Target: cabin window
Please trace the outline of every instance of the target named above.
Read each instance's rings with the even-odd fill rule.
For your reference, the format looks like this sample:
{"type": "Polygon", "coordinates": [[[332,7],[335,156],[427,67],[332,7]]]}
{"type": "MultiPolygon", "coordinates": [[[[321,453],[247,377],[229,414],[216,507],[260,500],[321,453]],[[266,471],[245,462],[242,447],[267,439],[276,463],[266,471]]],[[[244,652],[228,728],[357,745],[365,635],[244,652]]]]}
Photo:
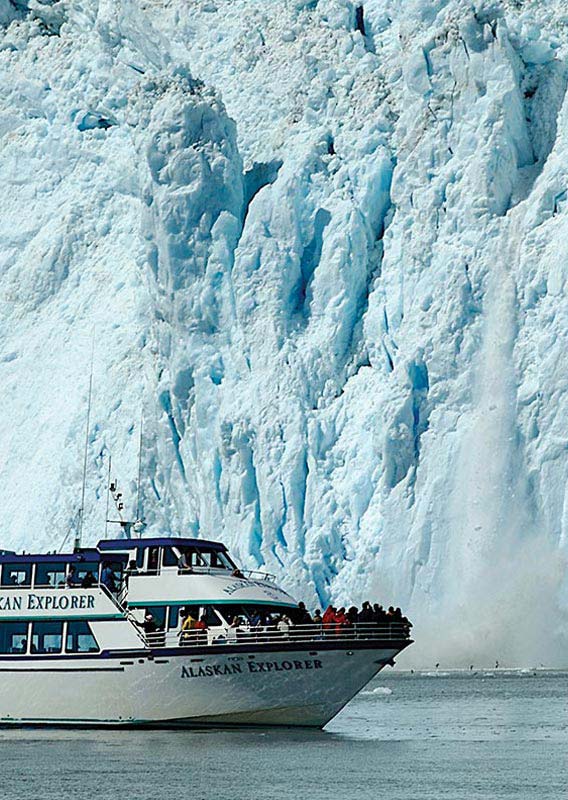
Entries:
{"type": "Polygon", "coordinates": [[[186,551],[192,567],[205,567],[209,565],[209,561],[204,558],[204,554],[193,547],[191,550],[186,551]]]}
{"type": "Polygon", "coordinates": [[[177,567],[178,563],[178,557],[174,551],[172,547],[167,547],[163,549],[163,567],[177,567]]]}
{"type": "Polygon", "coordinates": [[[2,577],[1,586],[31,586],[31,573],[32,563],[5,563],[2,567],[2,577]]]}
{"type": "Polygon", "coordinates": [[[175,606],[169,607],[168,622],[168,630],[174,630],[178,628],[179,620],[179,607],[175,606]]]}
{"type": "Polygon", "coordinates": [[[65,584],[65,571],[66,567],[65,563],[47,562],[41,562],[36,564],[36,569],[34,585],[37,587],[57,587],[65,584]]]}
{"type": "Polygon", "coordinates": [[[200,550],[198,553],[198,558],[197,562],[198,566],[211,567],[211,552],[203,551],[200,550]]]}
{"type": "Polygon", "coordinates": [[[220,551],[211,553],[211,566],[218,568],[229,569],[231,570],[235,568],[235,566],[230,560],[226,554],[220,551]]]}
{"type": "Polygon", "coordinates": [[[69,653],[85,653],[98,652],[99,648],[96,640],[87,621],[71,621],[67,623],[66,650],[69,653]]]}
{"type": "Polygon", "coordinates": [[[145,549],[141,547],[138,547],[136,553],[136,564],[139,571],[142,571],[144,567],[144,563],[145,549]]]}
{"type": "Polygon", "coordinates": [[[24,654],[27,652],[28,630],[28,622],[0,622],[0,653],[5,654],[24,654]]]}
{"type": "Polygon", "coordinates": [[[62,649],[63,637],[63,622],[58,621],[32,622],[31,653],[46,654],[60,653],[62,649]]]}

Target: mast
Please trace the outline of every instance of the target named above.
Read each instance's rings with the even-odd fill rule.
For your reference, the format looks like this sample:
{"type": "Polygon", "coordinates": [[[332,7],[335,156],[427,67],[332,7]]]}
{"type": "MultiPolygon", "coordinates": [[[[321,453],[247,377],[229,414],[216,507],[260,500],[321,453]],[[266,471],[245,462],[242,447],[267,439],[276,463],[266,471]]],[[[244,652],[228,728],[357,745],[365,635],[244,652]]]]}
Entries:
{"type": "Polygon", "coordinates": [[[94,363],[95,335],[95,329],[93,328],[89,385],[88,402],[86,425],[83,465],[81,501],[78,523],[74,544],[74,550],[79,550],[81,543],[83,524],[85,500],[87,463],[92,400],[93,373],[94,363]]]}
{"type": "Polygon", "coordinates": [[[107,485],[106,510],[105,517],[105,540],[107,537],[108,526],[109,518],[110,491],[111,479],[111,475],[112,459],[109,453],[109,463],[107,485]]]}
{"type": "Polygon", "coordinates": [[[136,516],[136,523],[141,522],[140,507],[141,479],[142,459],[143,431],[143,411],[141,408],[140,419],[139,446],[138,463],[137,493],[136,516]]]}

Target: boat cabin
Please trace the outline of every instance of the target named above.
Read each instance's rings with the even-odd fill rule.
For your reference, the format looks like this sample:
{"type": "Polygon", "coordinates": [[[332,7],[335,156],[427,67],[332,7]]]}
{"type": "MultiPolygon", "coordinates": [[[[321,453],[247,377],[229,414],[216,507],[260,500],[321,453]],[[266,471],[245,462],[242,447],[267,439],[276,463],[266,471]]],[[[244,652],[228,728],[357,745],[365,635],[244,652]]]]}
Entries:
{"type": "Polygon", "coordinates": [[[100,652],[103,646],[139,647],[145,618],[151,613],[157,630],[170,634],[175,642],[186,614],[206,622],[209,640],[224,635],[236,617],[246,622],[259,615],[287,609],[292,616],[297,607],[295,600],[275,584],[274,577],[263,573],[241,571],[229,555],[224,545],[213,541],[171,537],[163,538],[101,540],[95,548],[79,548],[74,553],[20,554],[0,550],[0,655],[71,654],[100,652]]]}

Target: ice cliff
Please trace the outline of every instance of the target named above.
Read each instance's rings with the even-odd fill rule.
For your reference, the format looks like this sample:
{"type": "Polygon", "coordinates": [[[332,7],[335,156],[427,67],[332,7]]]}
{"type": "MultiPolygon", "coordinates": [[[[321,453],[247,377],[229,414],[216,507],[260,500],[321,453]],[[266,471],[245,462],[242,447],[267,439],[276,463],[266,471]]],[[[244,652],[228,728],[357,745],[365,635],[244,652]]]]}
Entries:
{"type": "Polygon", "coordinates": [[[139,433],[143,419],[141,508],[149,533],[171,532],[223,539],[244,564],[276,572],[287,587],[314,603],[361,601],[368,596],[402,605],[417,619],[423,654],[469,659],[480,653],[517,662],[559,662],[556,645],[568,599],[564,558],[568,550],[568,306],[565,299],[568,270],[568,14],[563,0],[266,0],[0,0],[0,513],[3,548],[59,547],[77,523],[91,348],[94,339],[94,395],[89,437],[85,542],[103,537],[109,454],[130,515],[135,517],[139,433]]]}

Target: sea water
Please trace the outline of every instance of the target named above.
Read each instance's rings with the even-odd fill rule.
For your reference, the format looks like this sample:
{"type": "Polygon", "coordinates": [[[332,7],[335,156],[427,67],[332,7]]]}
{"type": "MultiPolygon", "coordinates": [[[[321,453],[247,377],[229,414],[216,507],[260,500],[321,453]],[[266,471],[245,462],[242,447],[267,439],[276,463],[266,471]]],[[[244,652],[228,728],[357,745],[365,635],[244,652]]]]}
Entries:
{"type": "Polygon", "coordinates": [[[98,799],[103,800],[154,800],[188,798],[195,800],[315,800],[326,798],[410,800],[429,797],[433,800],[519,799],[557,800],[568,797],[568,673],[541,671],[471,671],[463,672],[381,673],[324,731],[264,729],[180,731],[160,730],[0,730],[0,797],[4,800],[98,799]]]}

